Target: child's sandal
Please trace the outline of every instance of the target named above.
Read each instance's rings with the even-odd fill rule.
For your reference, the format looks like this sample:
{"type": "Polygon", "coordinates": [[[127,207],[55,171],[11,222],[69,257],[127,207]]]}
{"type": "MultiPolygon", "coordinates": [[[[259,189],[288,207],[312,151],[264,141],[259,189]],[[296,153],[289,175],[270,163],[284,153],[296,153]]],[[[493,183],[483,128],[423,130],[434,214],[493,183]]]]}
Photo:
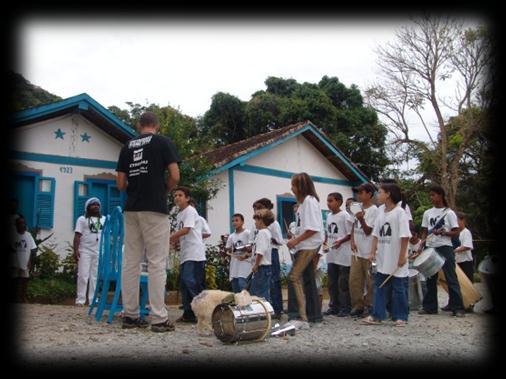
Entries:
{"type": "Polygon", "coordinates": [[[405,327],[407,325],[407,321],[401,320],[397,320],[394,322],[394,326],[399,327],[405,327]]]}
{"type": "Polygon", "coordinates": [[[364,324],[371,325],[380,325],[381,323],[381,321],[376,319],[371,316],[368,316],[362,320],[363,325],[364,324]]]}

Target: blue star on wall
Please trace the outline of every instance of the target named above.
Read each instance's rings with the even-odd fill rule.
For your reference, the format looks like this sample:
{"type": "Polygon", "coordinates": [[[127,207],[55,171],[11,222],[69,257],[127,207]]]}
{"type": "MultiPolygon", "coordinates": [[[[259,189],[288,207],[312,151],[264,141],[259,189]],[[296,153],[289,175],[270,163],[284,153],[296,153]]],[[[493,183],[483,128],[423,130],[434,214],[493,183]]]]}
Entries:
{"type": "Polygon", "coordinates": [[[82,142],[88,142],[89,144],[91,137],[92,136],[87,135],[86,131],[85,133],[80,135],[82,140],[82,142]]]}
{"type": "Polygon", "coordinates": [[[54,132],[55,134],[55,139],[61,138],[62,140],[64,139],[63,135],[64,137],[65,132],[64,132],[59,128],[58,130],[54,132]]]}

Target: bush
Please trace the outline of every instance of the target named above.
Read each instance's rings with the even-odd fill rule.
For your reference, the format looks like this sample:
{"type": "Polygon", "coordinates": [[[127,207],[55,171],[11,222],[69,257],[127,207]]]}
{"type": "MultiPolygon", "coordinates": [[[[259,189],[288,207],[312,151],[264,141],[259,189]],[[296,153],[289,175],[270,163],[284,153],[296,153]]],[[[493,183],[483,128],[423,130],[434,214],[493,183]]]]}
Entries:
{"type": "Polygon", "coordinates": [[[226,253],[224,241],[216,246],[211,246],[207,245],[206,256],[207,256],[206,273],[206,285],[210,289],[218,289],[226,291],[231,291],[231,284],[229,280],[229,273],[230,257],[226,253]],[[207,276],[208,272],[210,276],[209,280],[207,276]]]}
{"type": "Polygon", "coordinates": [[[68,246],[66,250],[69,253],[65,257],[61,262],[62,271],[61,276],[64,279],[70,282],[76,282],[77,280],[78,263],[75,258],[73,248],[67,241],[68,246]]]}
{"type": "Polygon", "coordinates": [[[35,265],[36,269],[34,272],[34,276],[37,276],[41,278],[50,278],[54,277],[60,266],[59,256],[54,252],[54,246],[39,245],[39,250],[42,252],[35,258],[35,265]]]}
{"type": "Polygon", "coordinates": [[[76,296],[76,283],[71,283],[63,278],[59,277],[48,278],[34,277],[29,280],[27,290],[28,301],[33,302],[49,304],[55,304],[60,303],[64,300],[76,296]]]}
{"type": "Polygon", "coordinates": [[[168,269],[167,271],[166,290],[171,291],[169,290],[175,291],[179,290],[179,265],[175,265],[172,269],[168,269]]]}

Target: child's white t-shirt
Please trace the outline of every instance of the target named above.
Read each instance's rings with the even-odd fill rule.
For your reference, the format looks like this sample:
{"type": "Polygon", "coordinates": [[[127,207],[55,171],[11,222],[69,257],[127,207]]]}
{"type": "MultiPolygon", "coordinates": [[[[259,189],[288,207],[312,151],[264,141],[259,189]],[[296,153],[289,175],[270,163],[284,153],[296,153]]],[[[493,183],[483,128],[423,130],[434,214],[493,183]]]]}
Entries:
{"type": "MultiPolygon", "coordinates": [[[[376,261],[377,272],[388,275],[397,271],[401,245],[401,238],[410,238],[409,221],[406,212],[400,206],[396,206],[391,210],[387,212],[385,208],[379,212],[372,232],[373,236],[378,238],[376,261]]],[[[407,277],[409,273],[408,264],[408,259],[406,263],[395,273],[394,277],[407,277]]]]}
{"type": "Polygon", "coordinates": [[[348,267],[351,266],[351,248],[349,240],[341,244],[339,248],[332,248],[332,245],[337,241],[342,239],[351,233],[353,222],[352,215],[351,217],[347,211],[340,211],[337,213],[328,213],[326,221],[327,227],[327,234],[328,238],[327,243],[329,247],[329,251],[326,258],[327,263],[337,264],[348,267]]]}
{"type": "Polygon", "coordinates": [[[273,248],[278,248],[278,245],[282,245],[284,242],[283,240],[281,227],[278,221],[276,219],[268,228],[271,233],[272,237],[276,242],[276,244],[273,244],[273,248]]]}
{"type": "Polygon", "coordinates": [[[180,244],[180,264],[190,260],[193,261],[206,261],[205,250],[205,245],[202,238],[202,232],[197,226],[197,221],[199,216],[195,208],[189,205],[177,214],[177,230],[187,227],[190,228],[189,233],[179,238],[180,244]]]}
{"type": "MultiPolygon", "coordinates": [[[[363,258],[368,258],[370,253],[372,242],[373,237],[372,232],[368,235],[366,235],[359,220],[354,216],[354,240],[358,250],[357,255],[363,258]]],[[[364,210],[364,221],[370,228],[374,228],[375,221],[378,213],[378,209],[376,205],[372,205],[364,210]]]]}
{"type": "Polygon", "coordinates": [[[199,215],[197,221],[197,228],[201,230],[201,234],[207,234],[211,235],[211,230],[207,222],[203,217],[199,215]]]}
{"type": "Polygon", "coordinates": [[[104,225],[106,218],[105,216],[97,217],[91,217],[87,218],[84,216],[80,216],[76,222],[76,226],[74,231],[80,233],[81,235],[79,247],[79,251],[81,254],[84,253],[98,255],[99,251],[99,242],[101,237],[103,225],[104,225]]]}
{"type": "Polygon", "coordinates": [[[319,203],[315,197],[308,195],[300,205],[296,214],[296,220],[297,224],[296,237],[300,236],[307,230],[318,231],[309,238],[301,242],[295,246],[295,251],[317,249],[323,242],[322,234],[323,226],[323,222],[321,210],[319,203]]]}
{"type": "Polygon", "coordinates": [[[26,230],[22,235],[16,232],[12,236],[12,247],[16,252],[13,257],[12,266],[24,270],[28,270],[28,264],[31,254],[31,250],[37,248],[37,246],[31,234],[26,230]]]}
{"type": "Polygon", "coordinates": [[[419,249],[421,244],[421,240],[419,239],[417,243],[414,244],[409,241],[408,244],[408,257],[410,257],[414,254],[418,252],[418,248],[419,249]]]}
{"type": "MultiPolygon", "coordinates": [[[[444,216],[444,221],[442,228],[447,232],[454,228],[458,228],[458,224],[457,217],[454,211],[449,208],[434,208],[429,209],[424,212],[421,226],[428,229],[428,232],[431,233],[432,229],[438,222],[444,216]]],[[[436,248],[436,247],[447,246],[454,247],[451,241],[451,237],[439,235],[429,234],[426,240],[426,246],[436,248]]]]}
{"type": "MultiPolygon", "coordinates": [[[[232,254],[230,262],[229,276],[229,280],[240,277],[246,278],[251,272],[252,265],[250,259],[242,260],[235,258],[232,254]]],[[[239,233],[235,232],[230,235],[229,236],[226,243],[226,248],[228,249],[232,248],[234,249],[239,246],[245,245],[249,243],[249,239],[250,231],[246,229],[239,233]]]]}
{"type": "Polygon", "coordinates": [[[271,240],[272,236],[270,231],[266,228],[258,230],[254,243],[255,243],[253,249],[252,260],[253,264],[256,260],[256,255],[258,254],[263,256],[261,262],[260,260],[260,265],[271,265],[271,248],[272,250],[271,240]]]}
{"type": "Polygon", "coordinates": [[[465,228],[460,232],[459,237],[459,239],[461,243],[461,246],[467,247],[470,249],[460,253],[455,253],[456,261],[456,263],[460,263],[468,261],[473,261],[472,250],[474,246],[473,245],[472,235],[469,229],[465,228]]]}

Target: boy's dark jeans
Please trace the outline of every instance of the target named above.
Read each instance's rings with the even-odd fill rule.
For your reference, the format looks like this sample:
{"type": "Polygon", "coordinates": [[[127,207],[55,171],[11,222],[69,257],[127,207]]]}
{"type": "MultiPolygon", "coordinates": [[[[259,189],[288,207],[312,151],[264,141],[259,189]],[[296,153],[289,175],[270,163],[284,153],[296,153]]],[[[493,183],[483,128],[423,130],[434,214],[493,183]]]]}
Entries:
{"type": "Polygon", "coordinates": [[[205,289],[205,265],[206,261],[186,261],[180,265],[180,288],[184,312],[182,316],[186,319],[192,319],[196,317],[191,308],[191,302],[195,296],[205,289]]]}
{"type": "Polygon", "coordinates": [[[329,298],[330,296],[329,306],[329,310],[337,314],[339,311],[349,313],[351,309],[351,301],[349,287],[349,277],[350,267],[348,267],[332,263],[328,263],[328,268],[329,298]]]}
{"type": "Polygon", "coordinates": [[[271,303],[275,313],[278,314],[282,313],[283,309],[282,294],[280,272],[281,270],[280,266],[278,249],[273,248],[271,254],[271,278],[270,291],[271,303]]]}

